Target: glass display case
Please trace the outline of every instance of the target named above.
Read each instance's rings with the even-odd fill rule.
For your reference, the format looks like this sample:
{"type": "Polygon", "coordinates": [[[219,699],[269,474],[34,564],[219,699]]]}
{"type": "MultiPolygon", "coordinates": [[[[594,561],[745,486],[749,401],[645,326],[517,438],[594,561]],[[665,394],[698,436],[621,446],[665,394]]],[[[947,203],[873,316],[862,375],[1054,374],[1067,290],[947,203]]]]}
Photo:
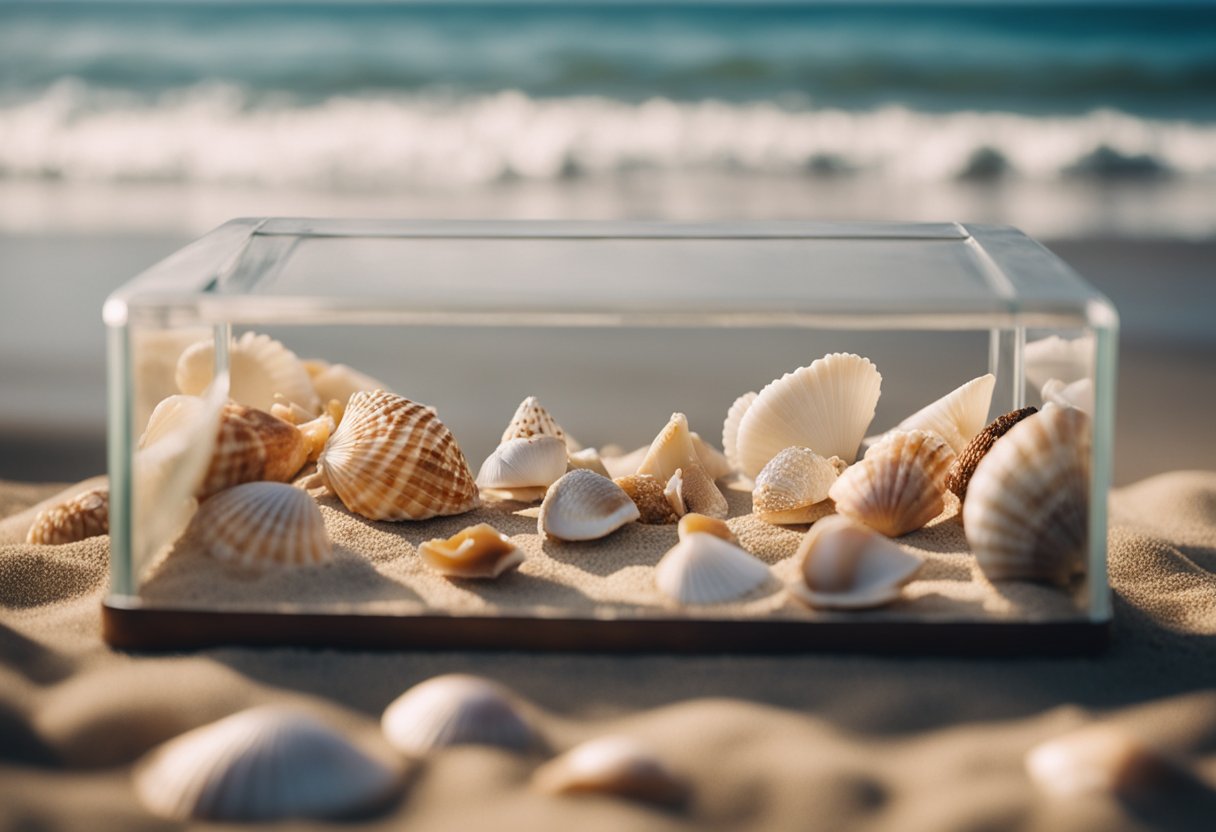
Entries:
{"type": "Polygon", "coordinates": [[[949,224],[438,222],[273,219],[232,220],[137,277],[107,300],[112,587],[103,612],[107,640],[125,648],[178,648],[222,643],[602,650],[1052,652],[1091,649],[1105,643],[1112,615],[1105,560],[1118,323],[1113,306],[1043,247],[1011,228],[949,224]],[[488,525],[486,557],[509,556],[478,578],[436,565],[480,524],[488,525]],[[588,535],[563,530],[584,486],[621,511],[617,525],[588,535]],[[729,551],[721,556],[675,551],[717,534],[729,551]],[[818,489],[812,503],[766,503],[794,488],[818,489]],[[735,590],[705,590],[735,572],[756,576],[735,590]],[[501,472],[547,465],[548,473],[507,477],[501,472]],[[530,454],[527,465],[502,457],[507,450],[530,454]]]}

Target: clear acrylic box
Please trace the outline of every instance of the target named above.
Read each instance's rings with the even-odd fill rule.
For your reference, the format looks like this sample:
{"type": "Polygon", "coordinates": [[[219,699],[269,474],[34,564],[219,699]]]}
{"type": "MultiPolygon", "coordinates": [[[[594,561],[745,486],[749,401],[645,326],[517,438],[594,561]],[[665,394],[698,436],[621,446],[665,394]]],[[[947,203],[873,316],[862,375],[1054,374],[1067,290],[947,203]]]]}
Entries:
{"type": "MultiPolygon", "coordinates": [[[[1118,323],[1113,306],[1047,250],[1012,228],[947,224],[451,222],[241,219],[223,225],[131,281],[107,300],[112,586],[104,611],[106,637],[116,647],[189,647],[219,643],[612,650],[785,650],[842,649],[953,652],[1068,652],[1104,644],[1112,615],[1105,560],[1118,323]],[[513,584],[435,589],[407,565],[417,542],[460,527],[457,519],[370,525],[402,542],[362,571],[366,579],[324,590],[324,568],[305,592],[299,575],[230,576],[217,566],[216,583],[161,580],[194,505],[173,461],[195,442],[161,450],[152,480],[138,443],[153,405],[173,392],[173,367],[184,346],[207,337],[215,343],[215,380],[202,399],[226,400],[229,340],[247,331],[270,334],[299,356],[351,365],[436,410],[459,442],[473,471],[493,448],[520,399],[535,394],[586,447],[647,445],[676,410],[687,414],[691,428],[718,445],[724,416],[736,397],[830,352],[853,352],[870,358],[882,373],[882,394],[869,433],[879,433],[966,381],[989,371],[997,377],[988,418],[1039,403],[1044,379],[1084,386],[1092,433],[1085,575],[1063,589],[986,583],[961,550],[938,552],[923,587],[889,608],[854,612],[818,611],[787,600],[737,608],[671,606],[642,591],[633,599],[562,582],[575,569],[590,582],[646,584],[655,557],[642,554],[596,565],[595,546],[546,549],[554,569],[524,567],[513,584]]],[[[509,533],[527,535],[523,519],[509,533]]]]}

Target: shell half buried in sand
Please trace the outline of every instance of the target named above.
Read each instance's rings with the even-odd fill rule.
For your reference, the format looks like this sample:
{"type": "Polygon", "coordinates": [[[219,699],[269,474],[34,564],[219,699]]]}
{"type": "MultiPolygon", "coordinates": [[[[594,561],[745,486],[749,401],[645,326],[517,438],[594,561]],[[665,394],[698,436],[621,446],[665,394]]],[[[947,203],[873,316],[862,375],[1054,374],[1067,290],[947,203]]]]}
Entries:
{"type": "Polygon", "coordinates": [[[537,489],[545,489],[567,472],[568,454],[566,446],[561,438],[545,435],[537,435],[530,437],[509,439],[500,444],[482,464],[476,479],[478,488],[511,493],[515,489],[526,489],[530,496],[537,489]]]}
{"type": "Polygon", "coordinates": [[[678,470],[681,478],[680,494],[686,510],[718,517],[726,517],[729,509],[726,499],[714,482],[714,478],[707,472],[700,459],[685,414],[673,413],[669,421],[651,444],[636,473],[654,476],[668,483],[678,470]]]}
{"type": "Polygon", "coordinates": [[[428,566],[446,577],[480,579],[493,579],[512,569],[517,568],[526,559],[523,551],[512,543],[510,539],[489,524],[483,523],[463,529],[451,538],[430,540],[418,545],[419,553],[428,566]]]}
{"type": "MultiPolygon", "coordinates": [[[[321,401],[314,389],[313,382],[300,359],[283,344],[267,335],[247,332],[229,344],[230,398],[242,404],[269,412],[277,394],[315,414],[319,410],[321,401]]],[[[213,339],[205,339],[186,349],[178,359],[175,377],[179,390],[188,395],[200,395],[212,381],[215,359],[215,344],[213,339]]]]}
{"type": "Polygon", "coordinates": [[[58,545],[76,542],[92,537],[109,534],[109,488],[99,488],[85,491],[63,502],[43,510],[36,516],[26,535],[26,542],[31,544],[58,545]]]}
{"type": "Polygon", "coordinates": [[[203,502],[192,521],[192,534],[201,542],[203,550],[216,559],[249,569],[262,570],[270,568],[321,565],[333,559],[332,546],[319,508],[307,492],[286,484],[271,482],[252,482],[228,489],[203,502]]]}
{"type": "Polygon", "coordinates": [[[404,774],[396,761],[378,758],[348,741],[339,732],[306,713],[279,706],[266,706],[247,710],[178,736],[151,752],[136,768],[133,785],[142,803],[155,814],[171,820],[264,821],[294,818],[326,819],[360,814],[385,806],[401,789],[404,774]]]}
{"type": "Polygon", "coordinates": [[[1035,407],[1027,407],[1019,410],[1009,412],[997,418],[976,435],[950,466],[945,482],[948,489],[958,497],[961,501],[965,501],[968,487],[975,470],[981,460],[991,449],[995,443],[999,439],[1020,421],[1037,412],[1035,407]]]}
{"type": "Polygon", "coordinates": [[[728,525],[724,520],[690,512],[681,517],[678,524],[678,536],[681,541],[694,534],[701,533],[710,534],[737,545],[737,538],[728,525]]]}
{"type": "Polygon", "coordinates": [[[799,565],[798,578],[786,587],[792,596],[815,608],[844,610],[873,608],[889,604],[898,598],[904,585],[913,579],[923,564],[922,558],[908,552],[875,531],[853,523],[844,517],[834,516],[818,522],[806,533],[795,555],[799,565]]]}
{"type": "Polygon", "coordinates": [[[835,502],[837,512],[891,537],[901,536],[922,527],[944,510],[945,475],[955,456],[948,445],[935,434],[923,431],[897,431],[886,435],[880,442],[870,448],[863,460],[847,469],[830,488],[829,495],[835,502]]]}
{"type": "Polygon", "coordinates": [[[758,392],[749,391],[736,399],[729,408],[723,426],[722,439],[724,455],[732,471],[738,472],[742,470],[738,455],[737,442],[740,425],[744,415],[757,398],[758,392]]]}
{"type": "Polygon", "coordinates": [[[577,469],[567,473],[550,487],[540,507],[538,518],[538,533],[564,541],[585,541],[599,539],[640,518],[639,508],[626,492],[610,479],[585,469],[577,469]]]}
{"type": "Polygon", "coordinates": [[[431,678],[409,689],[386,708],[381,720],[382,729],[390,744],[403,754],[421,756],[436,749],[458,745],[486,745],[524,752],[539,745],[539,738],[523,715],[510,691],[487,679],[463,674],[451,674],[431,678]]]}
{"type": "Polygon", "coordinates": [[[989,373],[968,382],[905,419],[898,425],[897,431],[924,430],[934,433],[945,440],[955,454],[960,454],[985,425],[995,385],[995,376],[989,373]]]}
{"type": "Polygon", "coordinates": [[[663,556],[656,567],[655,581],[662,594],[681,604],[709,604],[730,602],[741,598],[764,584],[772,576],[768,566],[735,544],[712,533],[696,532],[685,536],[663,556]]]}
{"type": "Polygon", "coordinates": [[[691,790],[688,781],[674,772],[652,752],[632,738],[614,735],[597,738],[581,744],[537,769],[532,780],[533,787],[543,793],[558,795],[599,794],[672,807],[681,805],[687,801],[691,790]]]}
{"type": "Polygon", "coordinates": [[[628,494],[639,510],[639,522],[650,525],[670,524],[676,522],[678,516],[667,496],[665,484],[655,476],[634,474],[612,480],[628,494]]]}
{"type": "Polygon", "coordinates": [[[827,499],[829,490],[845,467],[839,458],[825,459],[807,447],[789,447],[777,454],[758,474],[752,494],[754,512],[764,521],[775,524],[797,524],[814,522],[834,510],[833,504],[827,499]]]}

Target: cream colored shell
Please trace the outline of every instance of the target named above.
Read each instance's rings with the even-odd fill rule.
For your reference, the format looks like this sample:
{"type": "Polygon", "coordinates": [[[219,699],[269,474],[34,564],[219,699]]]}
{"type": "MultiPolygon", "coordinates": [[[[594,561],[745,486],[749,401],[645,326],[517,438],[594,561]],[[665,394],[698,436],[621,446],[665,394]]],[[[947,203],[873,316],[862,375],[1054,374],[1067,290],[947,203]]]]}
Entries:
{"type": "Polygon", "coordinates": [[[891,537],[901,536],[922,527],[944,510],[945,477],[955,455],[938,435],[922,431],[896,431],[887,435],[867,452],[864,459],[848,468],[830,488],[829,495],[835,502],[837,512],[891,537]]]}
{"type": "Polygon", "coordinates": [[[737,538],[725,521],[721,519],[695,513],[687,513],[680,518],[678,524],[678,537],[682,540],[693,534],[702,533],[711,534],[729,542],[737,544],[737,538]]]}
{"type": "Polygon", "coordinates": [[[961,454],[969,443],[985,426],[995,384],[995,375],[987,374],[970,381],[903,420],[897,430],[925,430],[936,434],[945,440],[955,454],[961,454]]]}
{"type": "Polygon", "coordinates": [[[320,402],[335,400],[344,405],[356,392],[369,392],[377,390],[392,392],[390,387],[382,382],[345,364],[331,364],[319,369],[316,373],[311,375],[312,386],[320,402]]]}
{"type": "Polygon", "coordinates": [[[306,492],[287,484],[272,482],[251,482],[229,488],[202,503],[192,522],[192,533],[211,557],[253,570],[281,567],[316,566],[333,560],[332,546],[319,508],[306,492]]]}
{"type": "Polygon", "coordinates": [[[538,745],[539,740],[511,693],[500,685],[487,679],[463,674],[450,674],[431,678],[411,688],[391,703],[382,714],[381,725],[385,736],[391,745],[404,754],[418,757],[437,749],[457,745],[488,745],[523,752],[538,745]]]}
{"type": "Polygon", "coordinates": [[[506,536],[488,524],[483,523],[465,528],[450,538],[429,540],[419,545],[419,554],[427,565],[446,577],[476,579],[494,579],[523,563],[526,555],[506,536]]]}
{"type": "Polygon", "coordinates": [[[690,792],[689,783],[673,771],[652,752],[633,739],[622,736],[604,736],[585,742],[542,766],[534,773],[532,786],[541,792],[558,795],[600,794],[667,806],[678,806],[686,801],[690,792]]]}
{"type": "Polygon", "coordinates": [[[722,603],[737,600],[764,584],[772,576],[769,567],[738,546],[712,533],[696,532],[685,536],[665,554],[656,566],[655,577],[656,584],[662,593],[675,602],[688,605],[722,603]]]}
{"type": "Polygon", "coordinates": [[[582,541],[599,539],[640,518],[639,509],[627,493],[613,481],[586,469],[576,469],[564,475],[549,488],[541,505],[538,517],[538,533],[563,541],[582,541]]]}
{"type": "Polygon", "coordinates": [[[727,501],[701,463],[689,429],[686,416],[682,413],[673,413],[671,419],[654,440],[637,470],[637,474],[647,474],[668,482],[678,469],[681,473],[681,495],[687,510],[716,517],[726,517],[728,512],[727,501]]]}
{"type": "Polygon", "coordinates": [[[38,513],[27,532],[26,542],[31,544],[60,545],[74,542],[109,533],[109,489],[104,487],[82,492],[61,503],[47,508],[38,513]]]}
{"type": "Polygon", "coordinates": [[[567,450],[563,440],[555,436],[539,434],[531,437],[508,439],[498,446],[484,462],[479,471],[476,482],[481,489],[547,488],[567,471],[567,450]]]}
{"type": "Polygon", "coordinates": [[[764,521],[776,524],[795,524],[811,522],[832,512],[831,504],[824,506],[831,486],[838,478],[841,467],[832,461],[822,457],[809,448],[791,447],[783,450],[770,460],[757,476],[752,494],[754,512],[764,521]]]}
{"type": "Polygon", "coordinates": [[[757,392],[749,391],[736,399],[729,408],[723,425],[722,440],[724,455],[732,471],[741,471],[742,467],[738,457],[737,441],[740,424],[744,415],[758,396],[757,392]]]}
{"type": "Polygon", "coordinates": [[[804,536],[795,555],[799,565],[798,578],[787,587],[793,596],[813,607],[824,609],[860,609],[883,606],[897,600],[903,586],[914,578],[924,562],[921,558],[905,550],[871,529],[855,524],[844,517],[832,516],[817,522],[804,536]]]}
{"type": "MultiPolygon", "coordinates": [[[[318,412],[321,401],[314,390],[313,383],[300,359],[280,342],[264,334],[246,332],[229,344],[230,399],[264,411],[270,411],[276,393],[314,413],[318,412]]],[[[215,357],[214,339],[204,339],[186,349],[179,358],[176,370],[176,381],[180,392],[191,395],[200,395],[213,380],[215,357]]]]}

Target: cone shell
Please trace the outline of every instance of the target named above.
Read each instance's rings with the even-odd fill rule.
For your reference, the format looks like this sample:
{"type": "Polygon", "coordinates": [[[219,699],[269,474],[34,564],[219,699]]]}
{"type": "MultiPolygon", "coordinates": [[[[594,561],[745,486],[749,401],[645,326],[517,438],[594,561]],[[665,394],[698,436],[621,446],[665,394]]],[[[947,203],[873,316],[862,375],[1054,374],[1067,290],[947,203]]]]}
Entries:
{"type": "Polygon", "coordinates": [[[70,543],[96,536],[108,534],[109,488],[100,488],[85,491],[65,501],[38,513],[27,533],[26,542],[33,544],[58,545],[70,543]]]}
{"type": "Polygon", "coordinates": [[[809,448],[791,447],[783,450],[765,465],[756,478],[753,493],[753,510],[761,519],[771,523],[810,523],[832,511],[830,505],[825,513],[819,505],[827,501],[829,488],[838,478],[840,469],[833,462],[822,457],[809,448]]]}
{"type": "Polygon", "coordinates": [[[451,538],[429,540],[419,545],[419,553],[428,566],[446,577],[467,578],[496,578],[508,570],[516,568],[525,560],[525,554],[506,536],[488,524],[482,523],[461,530],[451,538]]]}
{"type": "Polygon", "coordinates": [[[691,513],[681,516],[678,525],[678,537],[682,540],[693,534],[704,533],[713,535],[731,543],[737,544],[737,538],[724,520],[695,513],[691,513]]]}
{"type": "Polygon", "coordinates": [[[1011,429],[1014,425],[1037,411],[1035,407],[1027,407],[1000,416],[981,431],[968,445],[952,464],[947,474],[946,487],[961,500],[965,500],[969,483],[979,462],[989,451],[995,442],[1011,429]]]}
{"type": "Polygon", "coordinates": [[[537,435],[532,437],[509,439],[500,444],[484,462],[477,476],[476,483],[481,489],[547,488],[567,471],[567,449],[561,438],[545,435],[537,435]]]}
{"type": "Polygon", "coordinates": [[[391,391],[389,386],[374,378],[344,364],[333,364],[322,367],[314,374],[310,374],[313,389],[320,402],[335,400],[343,404],[347,402],[351,396],[358,392],[369,392],[377,390],[391,391]]]}
{"type": "Polygon", "coordinates": [[[829,495],[835,502],[837,512],[891,537],[903,535],[920,528],[940,514],[944,508],[945,475],[955,456],[948,445],[937,435],[923,431],[900,431],[889,434],[869,450],[863,460],[847,469],[830,488],[829,495]]]}
{"type": "Polygon", "coordinates": [[[522,751],[538,746],[539,739],[524,717],[510,692],[490,680],[464,674],[450,674],[432,678],[413,687],[391,703],[382,716],[381,725],[386,738],[399,751],[410,756],[421,756],[435,749],[458,745],[487,745],[522,751]]]}
{"type": "Polygon", "coordinates": [[[681,473],[681,494],[687,510],[705,514],[715,517],[726,517],[729,510],[727,501],[701,463],[689,430],[686,416],[682,413],[673,413],[670,420],[653,442],[637,470],[637,474],[646,474],[668,481],[678,469],[681,473]]]}
{"type": "Polygon", "coordinates": [[[723,426],[722,441],[725,458],[733,471],[741,471],[742,467],[738,457],[737,440],[739,429],[743,416],[758,397],[758,393],[751,391],[737,398],[728,410],[723,426]]]}
{"type": "MultiPolygon", "coordinates": [[[[280,342],[266,335],[247,332],[230,344],[229,351],[230,398],[245,405],[269,412],[277,394],[315,413],[319,410],[320,402],[307,371],[297,356],[280,342]]],[[[185,350],[179,358],[175,376],[179,390],[185,394],[200,395],[213,380],[215,356],[214,339],[207,339],[198,342],[185,350]]]]}
{"type": "Polygon", "coordinates": [[[903,586],[913,578],[922,566],[923,561],[869,528],[855,524],[843,517],[833,516],[818,522],[804,536],[795,555],[799,563],[799,578],[788,586],[790,593],[810,606],[823,609],[861,609],[882,606],[897,599],[903,586]]]}
{"type": "Polygon", "coordinates": [[[586,469],[577,469],[567,473],[551,486],[541,505],[538,520],[538,533],[564,541],[595,540],[606,536],[621,527],[640,518],[639,509],[627,493],[613,481],[586,469]]]}
{"type": "Polygon", "coordinates": [[[350,510],[372,520],[417,520],[464,513],[478,505],[478,488],[455,438],[439,419],[433,409],[383,391],[356,393],[351,397],[340,425],[330,438],[316,463],[322,483],[350,510]]]}
{"type": "Polygon", "coordinates": [[[680,604],[709,604],[733,601],[746,595],[767,581],[771,574],[766,565],[738,546],[710,533],[700,532],[687,535],[665,554],[656,566],[655,575],[656,584],[662,593],[680,604]]]}
{"type": "Polygon", "coordinates": [[[1081,411],[1068,408],[1051,408],[1028,417],[1014,425],[979,463],[968,487],[963,516],[967,540],[983,573],[991,580],[1035,580],[1062,583],[1083,569],[1088,527],[1088,490],[1090,443],[1090,419],[1081,411]]]}
{"type": "Polygon", "coordinates": [[[1104,724],[1093,724],[1042,743],[1029,750],[1025,759],[1025,767],[1030,778],[1043,792],[1057,797],[1068,798],[1090,795],[1131,796],[1157,785],[1187,781],[1186,773],[1179,765],[1116,726],[1104,724]]]}
{"type": "Polygon", "coordinates": [[[869,360],[853,354],[830,354],[771,383],[763,389],[741,419],[736,442],[740,468],[746,477],[755,478],[766,464],[784,448],[794,446],[808,447],[825,458],[836,456],[847,462],[853,460],[873,418],[881,387],[881,375],[869,360]]]}
{"type": "Polygon", "coordinates": [[[590,794],[607,795],[665,806],[677,806],[686,802],[690,792],[689,784],[643,746],[630,738],[622,736],[606,736],[586,742],[540,767],[533,776],[533,787],[544,793],[559,795],[590,794]]]}
{"type": "Polygon", "coordinates": [[[252,482],[227,489],[203,503],[192,521],[193,533],[201,542],[206,552],[217,559],[250,569],[262,570],[267,568],[318,565],[332,561],[332,548],[320,510],[307,492],[289,485],[275,482],[252,482]]]}
{"type": "Polygon", "coordinates": [[[902,431],[923,430],[934,433],[945,440],[955,454],[960,454],[985,425],[995,384],[995,375],[986,374],[968,382],[902,421],[897,429],[902,431]]]}
{"type": "Polygon", "coordinates": [[[633,500],[639,511],[639,522],[646,524],[667,524],[676,522],[677,517],[665,495],[665,484],[654,476],[634,474],[612,480],[633,500]]]}
{"type": "Polygon", "coordinates": [[[514,438],[527,438],[535,436],[552,436],[562,440],[570,451],[576,451],[580,449],[577,442],[567,435],[563,429],[535,396],[528,396],[519,405],[511,421],[500,439],[500,444],[514,438]]]}

